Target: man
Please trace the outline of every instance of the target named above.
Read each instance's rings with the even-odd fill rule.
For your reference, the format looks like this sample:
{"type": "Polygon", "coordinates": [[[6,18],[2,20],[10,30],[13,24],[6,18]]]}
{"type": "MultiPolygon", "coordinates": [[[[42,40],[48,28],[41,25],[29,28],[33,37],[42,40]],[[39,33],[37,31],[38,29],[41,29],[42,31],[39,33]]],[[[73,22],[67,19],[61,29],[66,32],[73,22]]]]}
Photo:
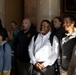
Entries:
{"type": "Polygon", "coordinates": [[[34,64],[33,65],[33,74],[31,75],[54,75],[55,74],[55,70],[53,65],[58,57],[59,48],[59,44],[58,40],[56,36],[53,36],[53,40],[52,38],[53,42],[54,43],[51,43],[49,38],[50,38],[51,35],[50,28],[51,30],[50,23],[48,20],[43,20],[41,23],[41,29],[40,27],[41,31],[37,36],[36,40],[34,41],[35,36],[33,37],[29,46],[29,49],[30,63],[34,64]]]}
{"type": "Polygon", "coordinates": [[[61,75],[67,75],[67,73],[69,65],[71,58],[74,46],[75,46],[75,45],[76,40],[75,42],[76,35],[76,29],[74,27],[75,23],[75,19],[74,16],[70,15],[66,15],[65,17],[64,15],[64,21],[63,19],[64,24],[63,25],[66,31],[65,35],[63,36],[61,44],[62,54],[62,62],[60,71],[61,75]]]}
{"type": "Polygon", "coordinates": [[[33,35],[36,33],[34,29],[31,28],[31,23],[29,19],[27,18],[26,17],[23,21],[22,26],[23,26],[23,30],[22,30],[18,33],[16,41],[18,46],[17,51],[18,65],[18,69],[19,75],[28,75],[28,69],[30,65],[29,62],[30,61],[28,53],[28,46],[33,35]]]}
{"type": "Polygon", "coordinates": [[[68,74],[66,75],[76,75],[76,44],[74,48],[74,49],[71,60],[68,71],[68,74]]]}

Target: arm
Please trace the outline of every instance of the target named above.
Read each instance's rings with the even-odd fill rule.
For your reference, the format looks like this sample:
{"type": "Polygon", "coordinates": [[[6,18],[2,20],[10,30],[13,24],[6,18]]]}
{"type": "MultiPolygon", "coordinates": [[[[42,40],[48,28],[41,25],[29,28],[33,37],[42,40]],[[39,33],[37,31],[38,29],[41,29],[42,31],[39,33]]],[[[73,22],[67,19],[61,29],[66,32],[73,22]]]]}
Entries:
{"type": "Polygon", "coordinates": [[[12,40],[13,36],[13,32],[12,31],[8,31],[8,41],[12,40]]]}
{"type": "Polygon", "coordinates": [[[7,42],[5,45],[4,57],[3,60],[4,65],[3,63],[3,72],[6,72],[11,69],[11,51],[12,51],[10,46],[7,42]]]}
{"type": "Polygon", "coordinates": [[[76,44],[74,48],[74,49],[71,60],[68,71],[68,74],[66,75],[73,75],[73,73],[75,69],[75,61],[73,60],[76,60],[75,55],[76,51],[75,53],[76,49],[76,44]]]}
{"type": "Polygon", "coordinates": [[[29,54],[30,59],[33,65],[37,64],[36,63],[36,60],[34,56],[34,50],[33,52],[34,48],[34,37],[33,37],[30,44],[28,48],[29,54]]]}

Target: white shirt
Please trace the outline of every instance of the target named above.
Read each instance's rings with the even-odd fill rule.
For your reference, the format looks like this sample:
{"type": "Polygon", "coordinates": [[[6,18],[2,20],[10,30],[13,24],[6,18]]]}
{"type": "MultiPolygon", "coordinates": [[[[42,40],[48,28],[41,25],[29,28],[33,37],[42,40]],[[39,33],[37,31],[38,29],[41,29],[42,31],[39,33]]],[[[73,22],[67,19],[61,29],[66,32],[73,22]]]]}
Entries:
{"type": "Polygon", "coordinates": [[[34,37],[33,37],[29,46],[29,50],[28,48],[30,58],[30,62],[33,64],[35,64],[37,62],[43,62],[43,64],[45,67],[49,65],[49,66],[53,65],[57,58],[58,58],[59,52],[59,44],[58,40],[56,36],[53,37],[53,43],[52,47],[49,39],[51,32],[50,31],[45,35],[40,34],[42,33],[38,34],[38,35],[35,42],[34,41],[34,37]]]}

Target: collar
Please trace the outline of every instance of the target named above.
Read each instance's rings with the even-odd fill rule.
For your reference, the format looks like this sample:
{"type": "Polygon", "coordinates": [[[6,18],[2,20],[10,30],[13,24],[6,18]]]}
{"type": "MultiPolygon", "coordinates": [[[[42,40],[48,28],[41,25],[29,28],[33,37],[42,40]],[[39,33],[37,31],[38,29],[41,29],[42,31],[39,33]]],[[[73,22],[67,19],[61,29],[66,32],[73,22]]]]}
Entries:
{"type": "Polygon", "coordinates": [[[41,33],[39,34],[43,37],[46,37],[47,36],[48,38],[51,33],[50,30],[48,33],[44,35],[41,33]]]}
{"type": "MultiPolygon", "coordinates": [[[[76,28],[74,28],[74,30],[72,34],[68,36],[76,36],[76,28]]],[[[64,34],[67,36],[67,33],[64,34]]]]}
{"type": "Polygon", "coordinates": [[[4,40],[0,45],[2,45],[8,41],[4,40]]]}

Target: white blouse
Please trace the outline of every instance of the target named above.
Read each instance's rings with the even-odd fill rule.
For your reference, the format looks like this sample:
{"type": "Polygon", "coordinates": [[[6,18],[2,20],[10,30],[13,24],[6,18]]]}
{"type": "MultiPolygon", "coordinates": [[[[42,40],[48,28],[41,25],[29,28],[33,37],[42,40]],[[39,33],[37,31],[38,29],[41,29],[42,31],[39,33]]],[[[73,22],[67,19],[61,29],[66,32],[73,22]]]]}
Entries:
{"type": "Polygon", "coordinates": [[[57,58],[58,58],[59,52],[59,42],[56,36],[53,37],[53,42],[52,47],[49,39],[51,32],[50,31],[45,35],[40,34],[42,33],[38,34],[38,35],[35,42],[34,41],[34,36],[32,39],[30,44],[28,48],[30,59],[30,63],[35,64],[37,62],[43,62],[43,64],[45,67],[49,65],[49,66],[53,65],[57,58]]]}

